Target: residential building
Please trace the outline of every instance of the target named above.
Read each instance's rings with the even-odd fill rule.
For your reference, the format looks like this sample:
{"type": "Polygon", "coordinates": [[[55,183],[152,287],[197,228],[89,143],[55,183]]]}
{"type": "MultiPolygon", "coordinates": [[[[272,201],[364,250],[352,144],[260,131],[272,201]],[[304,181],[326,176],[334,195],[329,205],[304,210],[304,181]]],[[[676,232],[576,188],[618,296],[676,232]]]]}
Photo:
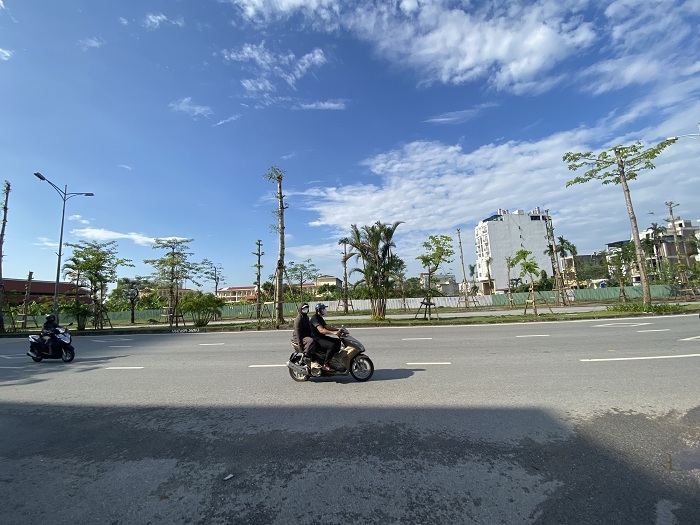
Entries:
{"type": "Polygon", "coordinates": [[[700,228],[692,225],[690,220],[677,219],[674,223],[669,222],[664,230],[660,232],[650,228],[640,232],[640,239],[649,243],[652,247],[653,255],[647,255],[647,262],[650,267],[658,271],[664,261],[670,264],[678,263],[689,266],[693,265],[698,256],[697,237],[700,233],[700,228]],[[674,224],[676,233],[674,237],[674,224]]]}
{"type": "MultiPolygon", "coordinates": [[[[547,252],[549,244],[547,230],[549,215],[537,208],[526,214],[521,209],[511,213],[507,210],[499,209],[497,213],[479,222],[475,228],[475,238],[477,262],[477,278],[480,292],[485,295],[506,291],[509,287],[508,278],[509,274],[507,260],[513,257],[521,248],[531,252],[530,258],[534,260],[540,269],[545,271],[549,277],[553,274],[551,259],[547,252]]],[[[520,278],[519,266],[510,270],[510,279],[520,278]]],[[[529,283],[529,276],[523,276],[522,283],[529,283]]]]}
{"type": "MultiPolygon", "coordinates": [[[[252,284],[248,286],[237,286],[221,289],[217,291],[217,296],[223,299],[228,303],[256,302],[256,286],[252,284]]],[[[325,285],[331,285],[338,288],[342,288],[343,281],[333,276],[324,275],[319,277],[313,282],[303,283],[303,288],[306,293],[310,293],[316,295],[319,289],[325,285]]],[[[262,301],[272,301],[272,297],[266,298],[262,297],[262,301]]],[[[298,283],[290,283],[298,289],[298,283]]]]}
{"type": "MultiPolygon", "coordinates": [[[[459,295],[459,286],[454,275],[452,274],[434,274],[431,276],[432,282],[432,286],[438,290],[444,296],[455,296],[459,295]]],[[[424,289],[428,289],[428,273],[421,273],[419,277],[421,285],[424,289]]]]}
{"type": "Polygon", "coordinates": [[[561,266],[564,284],[566,288],[596,288],[601,283],[607,280],[608,272],[607,261],[603,254],[595,252],[592,254],[578,254],[574,256],[570,255],[559,258],[561,266]]]}

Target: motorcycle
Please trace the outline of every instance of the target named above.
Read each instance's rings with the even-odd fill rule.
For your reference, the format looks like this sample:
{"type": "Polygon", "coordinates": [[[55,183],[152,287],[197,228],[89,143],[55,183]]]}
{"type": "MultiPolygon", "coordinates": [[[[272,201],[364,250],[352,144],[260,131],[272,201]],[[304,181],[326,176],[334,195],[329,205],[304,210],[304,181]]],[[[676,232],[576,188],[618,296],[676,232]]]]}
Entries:
{"type": "Polygon", "coordinates": [[[300,382],[306,381],[312,377],[337,376],[350,374],[356,381],[363,382],[369,380],[374,373],[374,365],[370,358],[364,354],[365,350],[364,345],[350,335],[345,328],[341,327],[338,336],[341,342],[341,349],[328,363],[334,371],[324,371],[319,363],[308,357],[304,356],[297,343],[291,343],[294,350],[287,363],[290,375],[293,380],[300,382]]]}
{"type": "Polygon", "coordinates": [[[67,328],[59,326],[52,331],[51,336],[47,341],[42,340],[40,335],[29,335],[30,351],[26,353],[36,362],[40,362],[44,359],[61,359],[67,363],[71,362],[75,356],[74,348],[71,343],[72,338],[67,328]]]}

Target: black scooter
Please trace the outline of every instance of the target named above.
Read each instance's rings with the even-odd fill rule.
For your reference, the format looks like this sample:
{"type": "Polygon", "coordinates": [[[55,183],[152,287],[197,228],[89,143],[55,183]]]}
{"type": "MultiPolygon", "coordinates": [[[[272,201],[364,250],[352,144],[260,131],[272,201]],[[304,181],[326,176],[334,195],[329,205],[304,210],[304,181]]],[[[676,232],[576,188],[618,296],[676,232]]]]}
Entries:
{"type": "Polygon", "coordinates": [[[29,335],[30,347],[30,351],[26,353],[36,362],[40,362],[44,359],[61,359],[67,363],[72,361],[75,356],[74,348],[71,343],[72,338],[67,328],[59,326],[52,331],[51,336],[48,340],[44,341],[40,335],[29,335]]]}

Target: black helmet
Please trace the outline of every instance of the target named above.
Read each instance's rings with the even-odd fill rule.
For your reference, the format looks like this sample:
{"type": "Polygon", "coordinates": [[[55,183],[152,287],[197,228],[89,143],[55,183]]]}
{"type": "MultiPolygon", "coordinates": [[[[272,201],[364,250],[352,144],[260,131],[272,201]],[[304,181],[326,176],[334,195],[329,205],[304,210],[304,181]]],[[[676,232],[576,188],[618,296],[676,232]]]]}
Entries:
{"type": "Polygon", "coordinates": [[[51,323],[55,322],[56,319],[54,315],[52,314],[48,314],[45,316],[46,322],[51,322],[51,323]]]}
{"type": "Polygon", "coordinates": [[[321,303],[317,303],[315,307],[315,311],[317,312],[322,309],[327,309],[327,307],[325,304],[321,303]]]}

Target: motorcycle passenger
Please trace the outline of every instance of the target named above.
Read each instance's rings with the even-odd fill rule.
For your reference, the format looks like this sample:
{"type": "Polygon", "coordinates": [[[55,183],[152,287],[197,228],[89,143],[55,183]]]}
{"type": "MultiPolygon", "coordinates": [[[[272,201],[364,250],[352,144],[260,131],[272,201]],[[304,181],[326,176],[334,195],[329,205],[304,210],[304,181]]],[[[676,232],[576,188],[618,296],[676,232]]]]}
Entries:
{"type": "Polygon", "coordinates": [[[325,352],[325,358],[322,364],[322,369],[327,372],[333,371],[329,363],[334,355],[340,351],[340,339],[330,337],[330,335],[339,336],[339,329],[328,326],[326,322],[323,318],[327,312],[327,306],[322,303],[318,303],[315,307],[315,313],[310,320],[312,334],[317,350],[325,352]]]}
{"type": "Polygon", "coordinates": [[[315,344],[312,335],[312,331],[308,315],[309,309],[309,304],[305,302],[300,305],[298,310],[298,314],[294,322],[294,329],[292,339],[292,341],[298,345],[303,354],[307,357],[312,357],[315,349],[315,344]]]}

